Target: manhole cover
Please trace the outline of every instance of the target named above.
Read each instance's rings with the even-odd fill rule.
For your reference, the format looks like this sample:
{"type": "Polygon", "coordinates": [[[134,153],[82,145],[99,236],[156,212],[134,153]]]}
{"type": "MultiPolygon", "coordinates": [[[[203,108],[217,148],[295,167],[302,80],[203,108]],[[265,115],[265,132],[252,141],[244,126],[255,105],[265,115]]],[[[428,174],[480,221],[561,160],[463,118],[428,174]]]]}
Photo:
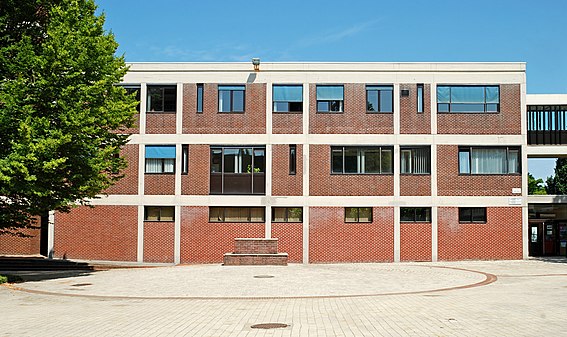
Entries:
{"type": "Polygon", "coordinates": [[[77,284],[73,284],[70,286],[79,287],[93,285],[90,283],[79,283],[77,284]]]}
{"type": "Polygon", "coordinates": [[[254,278],[274,278],[274,276],[272,275],[255,275],[254,278]]]}
{"type": "Polygon", "coordinates": [[[289,326],[288,324],[280,323],[263,323],[259,324],[256,324],[251,326],[251,328],[258,329],[268,329],[285,328],[289,326]]]}

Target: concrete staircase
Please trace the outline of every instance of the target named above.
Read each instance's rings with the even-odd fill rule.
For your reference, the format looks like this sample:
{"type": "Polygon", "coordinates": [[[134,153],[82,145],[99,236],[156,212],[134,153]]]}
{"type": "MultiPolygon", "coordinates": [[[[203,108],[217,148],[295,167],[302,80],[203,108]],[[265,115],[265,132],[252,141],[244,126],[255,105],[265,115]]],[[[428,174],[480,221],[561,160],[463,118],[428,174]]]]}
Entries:
{"type": "Polygon", "coordinates": [[[288,253],[278,253],[278,239],[242,238],[235,238],[235,251],[232,253],[228,253],[224,254],[224,265],[287,265],[288,257],[288,253]]]}

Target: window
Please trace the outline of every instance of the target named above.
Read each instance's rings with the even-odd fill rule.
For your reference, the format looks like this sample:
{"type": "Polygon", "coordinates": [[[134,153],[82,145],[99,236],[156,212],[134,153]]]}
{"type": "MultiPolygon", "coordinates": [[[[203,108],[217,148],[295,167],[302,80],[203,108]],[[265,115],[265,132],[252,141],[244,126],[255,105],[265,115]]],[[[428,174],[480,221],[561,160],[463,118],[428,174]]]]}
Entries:
{"type": "Polygon", "coordinates": [[[431,208],[427,207],[400,207],[400,222],[431,222],[431,208]]]}
{"type": "Polygon", "coordinates": [[[344,87],[341,85],[332,86],[330,85],[319,85],[316,87],[317,101],[317,112],[329,112],[333,113],[338,112],[343,112],[344,92],[344,87]]]}
{"type": "Polygon", "coordinates": [[[372,207],[345,207],[345,223],[372,223],[372,207]]]}
{"type": "Polygon", "coordinates": [[[182,155],[181,174],[187,175],[188,173],[188,169],[189,163],[188,165],[189,150],[189,146],[185,144],[186,145],[182,145],[182,155]]]}
{"type": "Polygon", "coordinates": [[[520,147],[459,147],[459,174],[520,174],[520,147]]]}
{"type": "Polygon", "coordinates": [[[303,108],[303,85],[273,85],[273,112],[302,112],[303,108]]]}
{"type": "Polygon", "coordinates": [[[175,85],[164,86],[150,85],[147,88],[147,112],[176,112],[177,89],[175,85]]]}
{"type": "Polygon", "coordinates": [[[197,84],[197,97],[196,112],[198,113],[202,113],[203,111],[203,98],[204,88],[203,84],[197,84]]]}
{"type": "Polygon", "coordinates": [[[487,219],[486,208],[484,207],[459,207],[459,223],[486,223],[487,219]]]}
{"type": "Polygon", "coordinates": [[[302,211],[302,207],[272,207],[272,222],[295,222],[299,223],[303,221],[302,211]]]}
{"type": "Polygon", "coordinates": [[[244,112],[245,100],[245,85],[226,86],[228,85],[218,85],[218,100],[219,112],[244,112]]]}
{"type": "Polygon", "coordinates": [[[367,112],[372,112],[393,113],[393,86],[366,85],[367,108],[367,112]]]}
{"type": "Polygon", "coordinates": [[[424,111],[424,85],[422,84],[417,84],[417,112],[419,113],[423,113],[424,111]]]}
{"type": "Polygon", "coordinates": [[[132,95],[135,94],[135,98],[138,102],[136,109],[139,113],[140,109],[140,85],[122,85],[128,95],[132,95]]]}
{"type": "Polygon", "coordinates": [[[174,173],[175,165],[175,160],[176,156],[175,151],[175,146],[162,146],[146,145],[145,148],[145,173],[174,173]]]}
{"type": "Polygon", "coordinates": [[[290,145],[289,148],[289,173],[290,175],[294,175],[296,174],[297,160],[297,150],[296,145],[290,145]]]}
{"type": "Polygon", "coordinates": [[[438,112],[443,113],[468,113],[499,112],[499,86],[437,86],[437,104],[438,112]]]}
{"type": "Polygon", "coordinates": [[[144,221],[174,221],[175,207],[173,206],[144,206],[144,221]]]}
{"type": "Polygon", "coordinates": [[[393,148],[376,146],[368,147],[359,147],[333,146],[331,149],[332,174],[391,174],[393,171],[392,158],[393,148]]]}
{"type": "Polygon", "coordinates": [[[400,174],[430,174],[430,147],[400,147],[400,174]]]}
{"type": "Polygon", "coordinates": [[[265,207],[209,207],[209,222],[265,222],[265,207]]]}
{"type": "Polygon", "coordinates": [[[223,146],[217,147],[211,147],[211,161],[210,194],[265,194],[265,147],[248,146],[242,147],[223,146]]]}

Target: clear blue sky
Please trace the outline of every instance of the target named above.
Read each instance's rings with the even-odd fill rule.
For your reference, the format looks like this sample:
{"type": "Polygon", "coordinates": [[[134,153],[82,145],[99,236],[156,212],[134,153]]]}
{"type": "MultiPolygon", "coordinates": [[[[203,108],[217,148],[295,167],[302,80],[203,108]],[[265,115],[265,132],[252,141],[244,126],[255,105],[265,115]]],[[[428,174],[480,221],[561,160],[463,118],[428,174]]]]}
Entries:
{"type": "MultiPolygon", "coordinates": [[[[100,10],[106,14],[106,28],[114,33],[120,46],[118,54],[124,54],[127,61],[248,61],[253,57],[259,57],[264,61],[374,61],[378,62],[401,61],[435,62],[470,61],[514,61],[527,62],[527,93],[567,93],[567,0],[509,0],[377,1],[339,1],[331,0],[319,1],[297,0],[275,1],[258,1],[116,0],[96,0],[100,10]]],[[[551,174],[550,166],[530,163],[530,172],[537,176],[544,177],[551,174]]]]}

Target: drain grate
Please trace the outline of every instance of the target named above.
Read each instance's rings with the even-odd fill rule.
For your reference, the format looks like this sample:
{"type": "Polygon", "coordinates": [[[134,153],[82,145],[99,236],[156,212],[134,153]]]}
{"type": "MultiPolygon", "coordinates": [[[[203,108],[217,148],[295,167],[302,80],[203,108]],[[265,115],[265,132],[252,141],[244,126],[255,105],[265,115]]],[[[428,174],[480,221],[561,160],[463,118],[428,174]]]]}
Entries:
{"type": "Polygon", "coordinates": [[[256,278],[274,278],[274,276],[272,275],[256,275],[252,277],[256,278]]]}
{"type": "Polygon", "coordinates": [[[262,323],[260,324],[256,324],[251,326],[251,328],[256,329],[268,329],[285,328],[289,326],[288,324],[280,323],[262,323]]]}
{"type": "Polygon", "coordinates": [[[77,287],[88,286],[93,285],[90,283],[79,283],[77,284],[72,284],[71,286],[77,287]]]}

